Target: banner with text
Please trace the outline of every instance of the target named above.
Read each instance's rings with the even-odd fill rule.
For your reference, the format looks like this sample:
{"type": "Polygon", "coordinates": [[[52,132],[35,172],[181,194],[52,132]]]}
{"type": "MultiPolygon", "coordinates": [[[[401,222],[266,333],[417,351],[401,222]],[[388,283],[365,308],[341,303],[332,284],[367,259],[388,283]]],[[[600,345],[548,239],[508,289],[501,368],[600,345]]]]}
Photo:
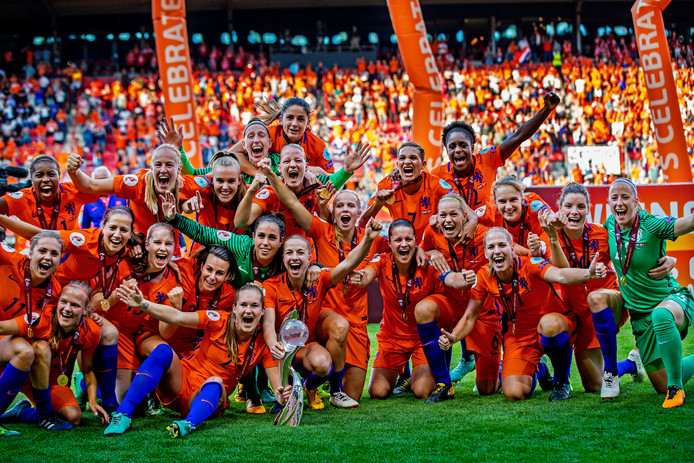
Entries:
{"type": "Polygon", "coordinates": [[[388,8],[395,33],[397,37],[398,45],[409,79],[414,88],[412,119],[413,140],[425,149],[427,165],[431,168],[440,161],[441,149],[441,133],[444,122],[442,85],[433,53],[431,49],[421,8],[418,0],[388,0],[388,8]]]}
{"type": "Polygon", "coordinates": [[[194,167],[202,167],[202,161],[195,107],[188,36],[186,24],[185,0],[152,0],[152,12],[161,89],[164,101],[166,116],[172,117],[177,127],[182,127],[184,139],[182,146],[194,167]]]}

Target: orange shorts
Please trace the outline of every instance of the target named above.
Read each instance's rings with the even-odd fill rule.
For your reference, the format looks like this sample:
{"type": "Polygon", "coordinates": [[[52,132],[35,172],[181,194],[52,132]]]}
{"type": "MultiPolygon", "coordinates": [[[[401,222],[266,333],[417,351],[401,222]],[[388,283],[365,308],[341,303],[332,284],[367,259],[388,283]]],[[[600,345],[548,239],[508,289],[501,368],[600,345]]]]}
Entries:
{"type": "MultiPolygon", "coordinates": [[[[572,314],[576,319],[577,330],[571,341],[576,353],[589,349],[600,348],[600,345],[596,335],[591,311],[586,308],[588,310],[581,310],[578,315],[574,311],[572,314]]],[[[617,326],[617,333],[619,333],[621,327],[626,323],[629,318],[629,313],[628,308],[623,305],[622,307],[620,320],[616,320],[617,326]]],[[[620,291],[611,290],[614,292],[621,297],[620,291]]],[[[572,333],[571,329],[568,333],[572,333]]]]}
{"type": "Polygon", "coordinates": [[[370,356],[370,338],[369,338],[366,326],[350,326],[347,339],[346,354],[346,364],[367,370],[368,363],[370,356]]]}
{"type": "MultiPolygon", "coordinates": [[[[74,394],[69,386],[61,386],[53,383],[50,387],[51,404],[52,404],[54,410],[58,410],[62,408],[70,406],[79,407],[79,405],[74,394]]],[[[35,405],[32,392],[32,387],[29,381],[27,381],[20,391],[35,405]]]]}
{"type": "Polygon", "coordinates": [[[428,364],[421,346],[420,338],[400,338],[390,337],[379,332],[377,335],[377,340],[378,348],[372,368],[383,368],[395,370],[401,372],[405,364],[412,358],[412,366],[415,367],[422,364],[428,364]]]}
{"type": "Polygon", "coordinates": [[[532,376],[535,372],[543,352],[542,351],[539,339],[539,335],[536,329],[528,329],[524,330],[517,330],[515,334],[510,330],[505,334],[503,346],[504,350],[503,357],[502,378],[507,376],[518,375],[532,376]]]}
{"type": "Polygon", "coordinates": [[[482,380],[496,380],[498,377],[501,364],[501,360],[500,355],[498,361],[494,361],[483,356],[477,353],[474,354],[475,360],[475,366],[476,378],[482,380]]]}
{"type": "Polygon", "coordinates": [[[118,358],[117,369],[124,369],[137,370],[140,365],[140,357],[138,353],[138,346],[146,339],[154,335],[155,334],[147,331],[136,333],[126,333],[119,331],[118,344],[118,358]]]}
{"type": "MultiPolygon", "coordinates": [[[[157,389],[155,391],[161,403],[172,410],[179,412],[181,416],[186,417],[189,412],[189,405],[191,397],[200,389],[204,382],[196,381],[193,372],[189,371],[182,363],[183,371],[183,383],[181,389],[177,395],[173,398],[165,396],[157,389]]],[[[215,418],[221,416],[229,405],[228,397],[226,397],[223,406],[218,406],[211,418],[215,418]]],[[[226,396],[230,395],[234,390],[225,392],[226,396]]]]}
{"type": "Polygon", "coordinates": [[[437,323],[439,327],[451,332],[453,329],[464,314],[467,307],[466,306],[462,306],[452,299],[443,294],[434,294],[424,298],[436,303],[439,309],[440,317],[437,323]]]}

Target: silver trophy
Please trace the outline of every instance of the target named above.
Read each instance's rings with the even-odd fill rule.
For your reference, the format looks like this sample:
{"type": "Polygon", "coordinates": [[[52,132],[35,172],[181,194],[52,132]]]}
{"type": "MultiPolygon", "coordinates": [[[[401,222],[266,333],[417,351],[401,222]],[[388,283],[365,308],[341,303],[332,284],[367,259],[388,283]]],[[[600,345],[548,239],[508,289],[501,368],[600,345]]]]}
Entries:
{"type": "Polygon", "coordinates": [[[301,378],[291,366],[292,361],[299,349],[305,345],[309,335],[308,329],[305,323],[298,319],[298,313],[294,311],[286,317],[282,324],[279,332],[279,336],[284,348],[285,352],[284,356],[279,366],[279,374],[283,385],[285,389],[290,386],[289,378],[291,373],[292,379],[292,391],[290,396],[281,412],[276,417],[274,425],[298,426],[302,417],[303,407],[303,392],[301,378]]]}

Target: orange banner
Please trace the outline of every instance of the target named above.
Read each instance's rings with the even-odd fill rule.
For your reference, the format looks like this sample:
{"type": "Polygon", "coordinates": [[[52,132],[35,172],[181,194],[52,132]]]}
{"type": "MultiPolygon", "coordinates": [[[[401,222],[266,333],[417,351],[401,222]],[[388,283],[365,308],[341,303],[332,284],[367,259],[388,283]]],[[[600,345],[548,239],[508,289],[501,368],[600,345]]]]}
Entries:
{"type": "Polygon", "coordinates": [[[442,85],[435,59],[430,46],[419,0],[388,0],[388,8],[395,33],[397,37],[399,49],[410,81],[414,88],[412,129],[413,133],[413,141],[417,142],[425,149],[427,165],[430,169],[439,162],[441,154],[441,143],[440,138],[444,121],[442,85]]]}
{"type": "Polygon", "coordinates": [[[195,106],[185,10],[185,0],[152,0],[152,14],[154,26],[158,64],[166,115],[173,118],[177,126],[182,126],[184,138],[183,146],[186,153],[194,167],[203,167],[199,141],[198,127],[195,111],[195,106]]]}
{"type": "Polygon", "coordinates": [[[634,29],[643,70],[655,134],[666,181],[673,182],[692,182],[692,177],[690,162],[672,69],[671,58],[664,27],[662,12],[672,0],[637,0],[631,8],[634,25],[634,29]]]}
{"type": "MultiPolygon", "coordinates": [[[[652,214],[679,218],[688,216],[694,213],[694,184],[688,183],[679,184],[647,185],[638,186],[639,201],[646,211],[652,214]]],[[[675,241],[667,241],[667,254],[677,259],[673,273],[681,286],[688,286],[690,290],[694,292],[694,232],[680,237],[675,241]]],[[[608,203],[608,186],[588,186],[591,201],[589,222],[601,224],[611,215],[608,203]]],[[[557,210],[561,187],[530,187],[525,191],[531,191],[537,193],[555,210],[557,210]]]]}

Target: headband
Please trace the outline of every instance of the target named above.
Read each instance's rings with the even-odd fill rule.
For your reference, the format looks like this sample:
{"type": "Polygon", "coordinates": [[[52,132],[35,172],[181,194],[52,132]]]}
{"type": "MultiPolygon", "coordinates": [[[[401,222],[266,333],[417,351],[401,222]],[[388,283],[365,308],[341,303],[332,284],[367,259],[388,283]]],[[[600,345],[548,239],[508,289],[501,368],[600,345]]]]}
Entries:
{"type": "Polygon", "coordinates": [[[89,303],[90,296],[87,293],[85,289],[78,285],[74,284],[68,284],[64,286],[64,288],[71,287],[77,288],[81,290],[85,295],[87,299],[87,303],[89,303]]]}
{"type": "Polygon", "coordinates": [[[245,128],[244,127],[243,135],[245,138],[246,133],[252,125],[260,125],[265,128],[268,132],[269,135],[269,130],[266,124],[261,121],[257,120],[249,122],[245,128]]]}

